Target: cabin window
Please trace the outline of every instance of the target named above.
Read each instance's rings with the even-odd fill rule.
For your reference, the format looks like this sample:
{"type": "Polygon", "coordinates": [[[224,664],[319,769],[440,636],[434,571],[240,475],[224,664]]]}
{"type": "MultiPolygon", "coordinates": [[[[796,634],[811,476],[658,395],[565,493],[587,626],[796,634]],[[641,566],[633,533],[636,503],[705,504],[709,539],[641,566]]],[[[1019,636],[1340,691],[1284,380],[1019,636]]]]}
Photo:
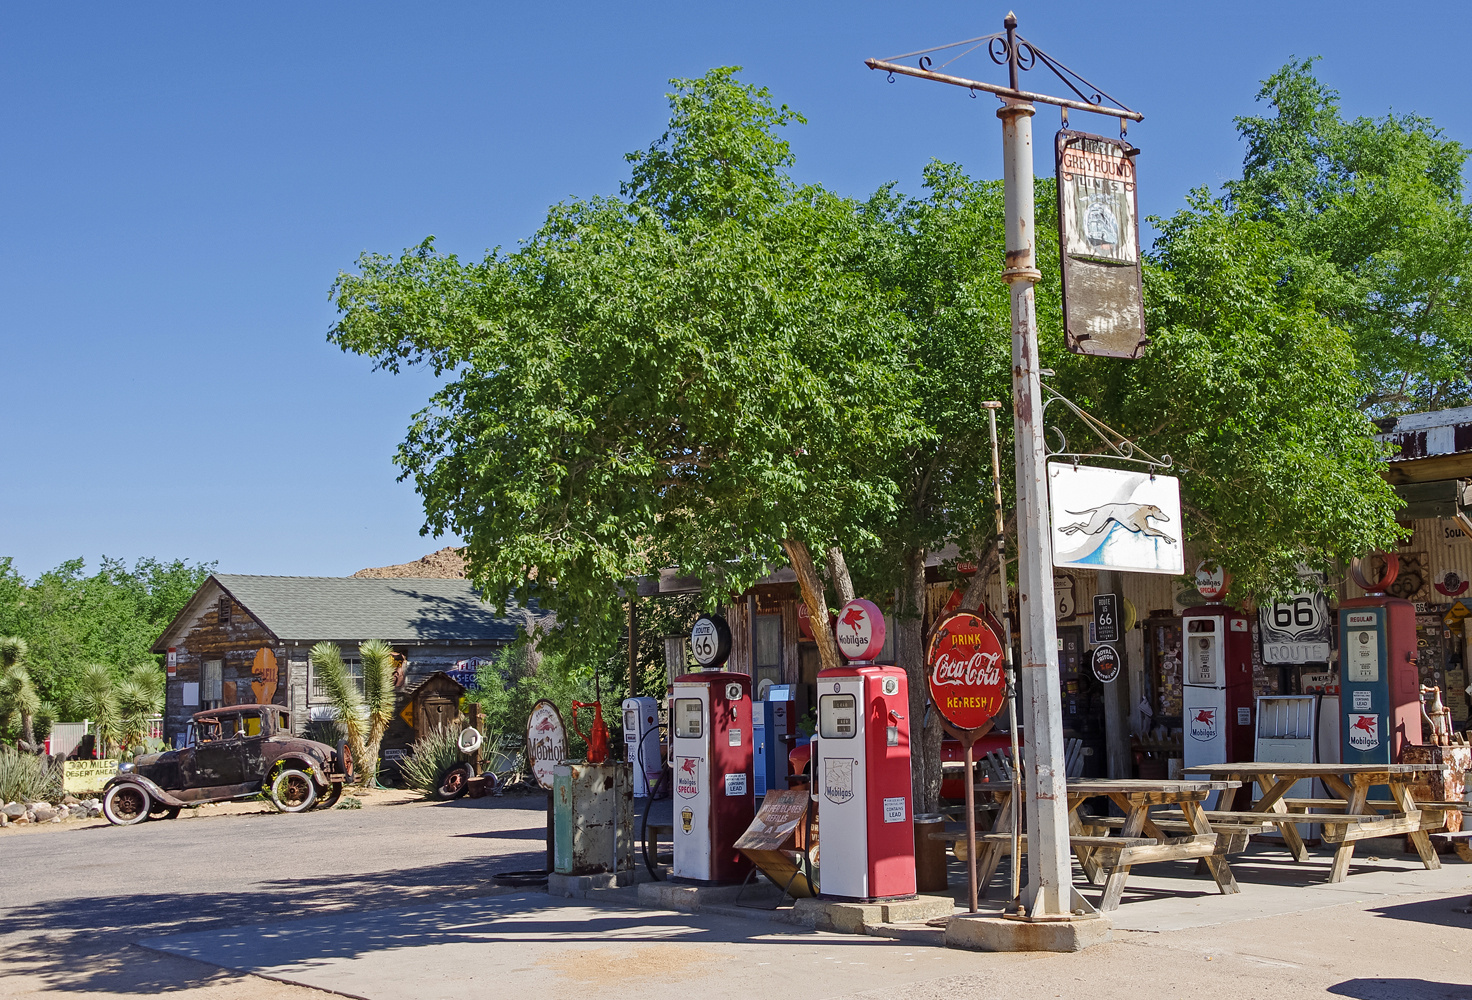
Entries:
{"type": "Polygon", "coordinates": [[[202,668],[201,685],[201,700],[206,707],[219,707],[223,699],[223,660],[216,659],[204,661],[202,668]]]}
{"type": "Polygon", "coordinates": [[[223,596],[219,598],[218,607],[218,623],[222,625],[230,624],[231,620],[232,602],[228,596],[223,596]]]}
{"type": "MultiPolygon", "coordinates": [[[[317,667],[314,663],[310,669],[310,698],[312,702],[320,704],[330,701],[328,693],[317,667]]],[[[355,657],[344,657],[343,662],[349,676],[352,680],[358,696],[363,698],[364,692],[363,667],[360,659],[355,657]]]]}

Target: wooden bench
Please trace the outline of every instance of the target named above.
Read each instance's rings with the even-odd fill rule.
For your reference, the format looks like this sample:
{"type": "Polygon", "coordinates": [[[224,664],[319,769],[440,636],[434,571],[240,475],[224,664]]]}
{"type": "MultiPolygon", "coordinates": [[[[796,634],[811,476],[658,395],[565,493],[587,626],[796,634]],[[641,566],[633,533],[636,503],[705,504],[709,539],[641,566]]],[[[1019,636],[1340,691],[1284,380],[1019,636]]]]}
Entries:
{"type": "Polygon", "coordinates": [[[1472,834],[1472,830],[1464,829],[1456,832],[1444,832],[1430,833],[1429,836],[1433,844],[1450,844],[1460,859],[1465,862],[1472,862],[1472,834]]]}

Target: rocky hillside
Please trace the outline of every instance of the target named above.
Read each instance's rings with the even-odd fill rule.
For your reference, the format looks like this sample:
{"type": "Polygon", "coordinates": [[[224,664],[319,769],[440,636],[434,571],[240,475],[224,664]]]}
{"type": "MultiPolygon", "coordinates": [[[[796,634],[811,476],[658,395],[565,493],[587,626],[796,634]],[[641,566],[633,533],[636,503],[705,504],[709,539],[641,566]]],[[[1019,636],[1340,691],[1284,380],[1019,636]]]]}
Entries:
{"type": "Polygon", "coordinates": [[[410,563],[360,570],[351,575],[361,578],[419,578],[462,579],[466,577],[465,566],[461,548],[446,547],[410,563]]]}

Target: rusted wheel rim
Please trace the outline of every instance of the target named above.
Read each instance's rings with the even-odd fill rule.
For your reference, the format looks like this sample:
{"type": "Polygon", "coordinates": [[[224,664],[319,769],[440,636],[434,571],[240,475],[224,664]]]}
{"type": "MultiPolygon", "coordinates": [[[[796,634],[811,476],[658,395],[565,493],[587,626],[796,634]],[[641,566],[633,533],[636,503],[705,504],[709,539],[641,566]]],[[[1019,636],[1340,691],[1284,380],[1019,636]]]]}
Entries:
{"type": "Polygon", "coordinates": [[[131,788],[123,788],[114,793],[111,800],[112,810],[120,819],[129,820],[136,818],[145,810],[147,805],[145,796],[141,791],[131,788]]]}
{"type": "Polygon", "coordinates": [[[442,790],[445,794],[452,795],[458,793],[465,783],[465,775],[462,768],[455,768],[447,774],[441,786],[442,790]]]}
{"type": "Polygon", "coordinates": [[[287,777],[281,790],[282,801],[289,806],[298,806],[306,802],[311,794],[311,789],[308,781],[303,775],[294,774],[287,777]]]}

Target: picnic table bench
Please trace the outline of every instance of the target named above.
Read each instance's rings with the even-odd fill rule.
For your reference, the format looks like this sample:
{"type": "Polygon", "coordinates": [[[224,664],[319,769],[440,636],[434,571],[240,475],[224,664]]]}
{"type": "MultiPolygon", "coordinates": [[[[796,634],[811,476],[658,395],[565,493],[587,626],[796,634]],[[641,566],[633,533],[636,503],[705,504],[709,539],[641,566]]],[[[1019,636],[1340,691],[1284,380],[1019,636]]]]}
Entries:
{"type": "Polygon", "coordinates": [[[1440,769],[1438,764],[1321,764],[1242,762],[1186,767],[1186,774],[1256,783],[1261,794],[1249,812],[1220,813],[1222,820],[1259,818],[1277,828],[1296,861],[1306,861],[1309,855],[1296,826],[1305,823],[1321,824],[1323,841],[1338,844],[1329,878],[1330,883],[1342,881],[1347,875],[1357,840],[1407,834],[1427,870],[1439,869],[1440,862],[1427,834],[1445,825],[1446,803],[1437,803],[1424,809],[1411,798],[1410,786],[1416,774],[1440,769]],[[1303,778],[1318,778],[1338,799],[1294,799],[1299,808],[1291,808],[1285,800],[1288,791],[1303,778]],[[1392,799],[1370,805],[1369,792],[1375,786],[1387,786],[1392,799]],[[1311,812],[1321,806],[1338,812],[1311,812]]]}
{"type": "MultiPolygon", "coordinates": [[[[1105,886],[1099,909],[1107,911],[1118,907],[1133,864],[1202,858],[1223,895],[1241,891],[1219,846],[1219,838],[1201,804],[1213,792],[1241,787],[1237,780],[1074,779],[1067,782],[1070,846],[1090,883],[1105,886]],[[1105,796],[1124,812],[1117,836],[1099,834],[1114,824],[1095,824],[1094,817],[1084,818],[1079,811],[1085,800],[1105,796]],[[1185,827],[1183,836],[1171,836],[1151,820],[1150,809],[1157,806],[1179,806],[1185,827]]],[[[997,795],[1000,808],[992,833],[978,837],[979,883],[987,886],[1004,856],[1011,853],[1012,839],[1009,829],[1015,803],[1009,786],[993,786],[986,789],[997,795]]]]}

